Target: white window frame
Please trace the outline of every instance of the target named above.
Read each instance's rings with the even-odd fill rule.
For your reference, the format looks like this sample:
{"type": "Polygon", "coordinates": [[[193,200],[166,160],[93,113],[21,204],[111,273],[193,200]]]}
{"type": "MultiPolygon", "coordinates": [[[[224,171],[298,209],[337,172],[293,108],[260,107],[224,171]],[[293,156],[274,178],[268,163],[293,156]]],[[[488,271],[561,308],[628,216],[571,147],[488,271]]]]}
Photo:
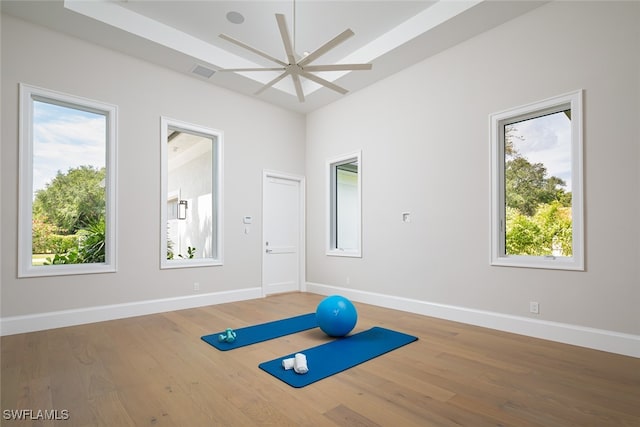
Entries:
{"type": "Polygon", "coordinates": [[[330,256],[355,257],[362,257],[362,174],[363,168],[361,150],[336,157],[327,161],[326,171],[327,175],[326,177],[327,189],[326,193],[327,215],[327,222],[326,226],[327,232],[327,245],[326,254],[330,256]],[[336,167],[354,161],[358,162],[357,196],[357,209],[358,211],[356,229],[357,235],[357,248],[353,249],[342,249],[336,247],[336,184],[335,180],[336,172],[336,167]]]}
{"type": "Polygon", "coordinates": [[[223,132],[202,126],[162,116],[161,121],[161,136],[160,140],[161,150],[161,200],[160,209],[161,213],[160,242],[160,269],[167,269],[212,266],[223,266],[223,163],[223,132]],[[212,151],[214,162],[212,174],[212,210],[214,219],[212,225],[213,241],[215,257],[187,259],[167,259],[167,231],[166,226],[168,218],[167,206],[168,192],[168,149],[167,144],[170,128],[176,129],[209,138],[215,141],[212,151]]]}
{"type": "Polygon", "coordinates": [[[101,273],[117,272],[116,218],[117,188],[117,106],[105,103],[20,83],[19,88],[20,109],[19,126],[19,192],[18,277],[33,277],[101,273]],[[99,114],[106,116],[106,171],[105,186],[106,206],[105,263],[67,264],[32,266],[32,236],[33,148],[33,101],[40,101],[99,114]]]}
{"type": "Polygon", "coordinates": [[[502,266],[584,271],[585,267],[584,260],[584,213],[583,202],[584,198],[583,181],[583,96],[582,89],[569,93],[518,107],[490,115],[491,161],[491,186],[492,190],[491,205],[491,265],[502,266]],[[504,126],[512,123],[562,111],[571,108],[572,214],[572,257],[554,256],[507,255],[505,247],[505,226],[506,222],[504,185],[505,179],[504,126]]]}

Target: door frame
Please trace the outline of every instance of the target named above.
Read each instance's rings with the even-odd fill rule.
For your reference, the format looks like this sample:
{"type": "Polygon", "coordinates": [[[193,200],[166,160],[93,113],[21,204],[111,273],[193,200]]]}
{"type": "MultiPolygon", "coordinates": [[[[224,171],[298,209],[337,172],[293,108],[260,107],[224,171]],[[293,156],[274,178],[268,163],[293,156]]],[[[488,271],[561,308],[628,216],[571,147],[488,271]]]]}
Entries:
{"type": "Polygon", "coordinates": [[[299,191],[298,215],[299,233],[298,245],[299,249],[298,266],[298,281],[299,285],[298,290],[305,293],[307,287],[306,280],[306,272],[305,268],[306,262],[306,198],[305,191],[306,185],[304,176],[277,171],[264,169],[262,181],[262,238],[261,245],[262,257],[261,280],[261,289],[262,297],[266,296],[266,285],[264,279],[264,271],[266,251],[265,248],[266,237],[265,210],[266,201],[265,196],[265,187],[268,179],[271,178],[283,179],[297,182],[299,191]]]}

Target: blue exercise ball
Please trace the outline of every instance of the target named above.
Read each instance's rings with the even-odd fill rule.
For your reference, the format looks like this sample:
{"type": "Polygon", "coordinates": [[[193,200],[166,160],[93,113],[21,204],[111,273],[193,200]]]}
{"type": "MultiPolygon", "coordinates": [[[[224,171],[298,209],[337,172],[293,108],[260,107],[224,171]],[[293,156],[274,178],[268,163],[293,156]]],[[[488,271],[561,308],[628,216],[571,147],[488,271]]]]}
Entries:
{"type": "Polygon", "coordinates": [[[316,317],[318,325],[323,332],[332,337],[341,337],[347,335],[355,326],[357,322],[357,312],[355,307],[351,301],[344,297],[337,295],[332,295],[324,299],[318,304],[316,312],[316,317]]]}

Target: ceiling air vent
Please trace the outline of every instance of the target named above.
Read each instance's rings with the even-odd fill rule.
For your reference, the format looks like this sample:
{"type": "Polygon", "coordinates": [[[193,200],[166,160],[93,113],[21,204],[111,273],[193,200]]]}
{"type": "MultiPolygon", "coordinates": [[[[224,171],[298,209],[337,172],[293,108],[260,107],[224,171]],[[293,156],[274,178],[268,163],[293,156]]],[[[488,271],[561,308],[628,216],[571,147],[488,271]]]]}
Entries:
{"type": "Polygon", "coordinates": [[[209,79],[215,72],[215,71],[209,68],[200,65],[196,65],[191,71],[192,73],[204,78],[209,79]]]}

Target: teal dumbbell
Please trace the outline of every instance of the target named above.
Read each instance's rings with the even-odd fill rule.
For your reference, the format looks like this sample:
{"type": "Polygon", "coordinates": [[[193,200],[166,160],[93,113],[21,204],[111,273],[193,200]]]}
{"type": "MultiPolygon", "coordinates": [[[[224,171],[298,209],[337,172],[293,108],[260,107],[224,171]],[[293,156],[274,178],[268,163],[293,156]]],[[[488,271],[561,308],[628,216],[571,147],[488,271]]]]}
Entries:
{"type": "Polygon", "coordinates": [[[236,334],[231,328],[227,328],[223,334],[220,334],[218,338],[219,342],[225,342],[230,343],[234,342],[236,338],[236,334]]]}

